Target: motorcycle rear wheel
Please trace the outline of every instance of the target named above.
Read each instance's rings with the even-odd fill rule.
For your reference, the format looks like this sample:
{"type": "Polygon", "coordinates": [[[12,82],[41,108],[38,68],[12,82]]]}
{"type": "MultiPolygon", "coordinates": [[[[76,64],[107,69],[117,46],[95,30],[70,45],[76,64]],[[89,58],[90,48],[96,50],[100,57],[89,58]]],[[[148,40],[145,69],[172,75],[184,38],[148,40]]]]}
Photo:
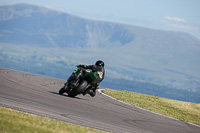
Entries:
{"type": "Polygon", "coordinates": [[[85,90],[88,85],[87,81],[83,80],[82,80],[79,85],[75,88],[74,88],[70,91],[68,93],[69,98],[70,97],[74,97],[78,95],[79,94],[81,94],[84,90],[84,88],[85,90]]]}

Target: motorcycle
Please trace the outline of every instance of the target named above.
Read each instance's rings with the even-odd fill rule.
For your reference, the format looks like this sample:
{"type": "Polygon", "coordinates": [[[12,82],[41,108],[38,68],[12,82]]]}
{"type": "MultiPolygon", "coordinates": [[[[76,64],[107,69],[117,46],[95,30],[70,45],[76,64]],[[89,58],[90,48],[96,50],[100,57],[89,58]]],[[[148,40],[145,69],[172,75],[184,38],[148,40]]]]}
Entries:
{"type": "Polygon", "coordinates": [[[102,74],[101,72],[93,72],[85,69],[80,66],[77,66],[75,70],[61,89],[59,90],[59,94],[67,93],[69,97],[75,97],[80,94],[84,94],[83,95],[87,94],[88,91],[93,87],[94,87],[94,85],[99,79],[102,74]],[[77,76],[80,75],[78,79],[77,80],[76,77],[77,76]],[[76,81],[74,80],[76,79],[76,81]]]}

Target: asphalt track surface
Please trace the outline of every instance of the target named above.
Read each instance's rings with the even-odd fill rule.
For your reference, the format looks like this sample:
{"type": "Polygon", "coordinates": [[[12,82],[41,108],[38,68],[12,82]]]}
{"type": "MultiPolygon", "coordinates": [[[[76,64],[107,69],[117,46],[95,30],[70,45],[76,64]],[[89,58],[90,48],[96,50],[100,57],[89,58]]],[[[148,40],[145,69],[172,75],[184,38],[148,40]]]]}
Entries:
{"type": "Polygon", "coordinates": [[[155,114],[151,112],[140,109],[134,106],[132,106],[122,103],[103,95],[99,93],[93,98],[88,95],[85,96],[79,95],[75,98],[71,98],[66,95],[59,95],[58,91],[63,85],[65,81],[42,76],[36,75],[0,68],[0,106],[7,107],[21,111],[27,112],[33,114],[44,116],[74,124],[76,124],[88,127],[106,131],[110,131],[118,133],[200,133],[200,127],[180,121],[159,115],[155,114]]]}

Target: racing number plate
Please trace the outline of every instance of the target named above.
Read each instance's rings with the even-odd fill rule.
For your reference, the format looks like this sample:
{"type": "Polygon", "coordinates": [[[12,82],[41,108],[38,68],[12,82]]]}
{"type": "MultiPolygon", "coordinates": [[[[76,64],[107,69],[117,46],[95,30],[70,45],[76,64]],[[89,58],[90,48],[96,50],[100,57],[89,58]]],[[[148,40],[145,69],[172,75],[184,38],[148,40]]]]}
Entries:
{"type": "Polygon", "coordinates": [[[103,72],[99,71],[97,72],[100,78],[103,78],[103,72]]]}

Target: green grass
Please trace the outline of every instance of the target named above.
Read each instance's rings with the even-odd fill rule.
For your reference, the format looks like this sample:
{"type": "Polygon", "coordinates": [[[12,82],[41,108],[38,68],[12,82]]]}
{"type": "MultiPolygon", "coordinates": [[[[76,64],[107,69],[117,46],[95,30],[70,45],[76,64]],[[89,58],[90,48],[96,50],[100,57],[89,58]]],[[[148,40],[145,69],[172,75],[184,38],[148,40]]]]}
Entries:
{"type": "Polygon", "coordinates": [[[153,96],[143,94],[132,92],[124,91],[120,91],[107,89],[103,92],[117,99],[136,106],[152,111],[158,113],[171,117],[184,121],[199,125],[200,125],[200,104],[193,103],[180,101],[164,98],[153,96]]]}
{"type": "Polygon", "coordinates": [[[18,132],[31,133],[103,133],[103,131],[100,131],[95,129],[91,129],[89,128],[76,125],[74,125],[59,121],[44,117],[34,115],[17,111],[10,109],[2,107],[0,107],[0,132],[3,133],[13,132],[18,133],[18,132]]]}

